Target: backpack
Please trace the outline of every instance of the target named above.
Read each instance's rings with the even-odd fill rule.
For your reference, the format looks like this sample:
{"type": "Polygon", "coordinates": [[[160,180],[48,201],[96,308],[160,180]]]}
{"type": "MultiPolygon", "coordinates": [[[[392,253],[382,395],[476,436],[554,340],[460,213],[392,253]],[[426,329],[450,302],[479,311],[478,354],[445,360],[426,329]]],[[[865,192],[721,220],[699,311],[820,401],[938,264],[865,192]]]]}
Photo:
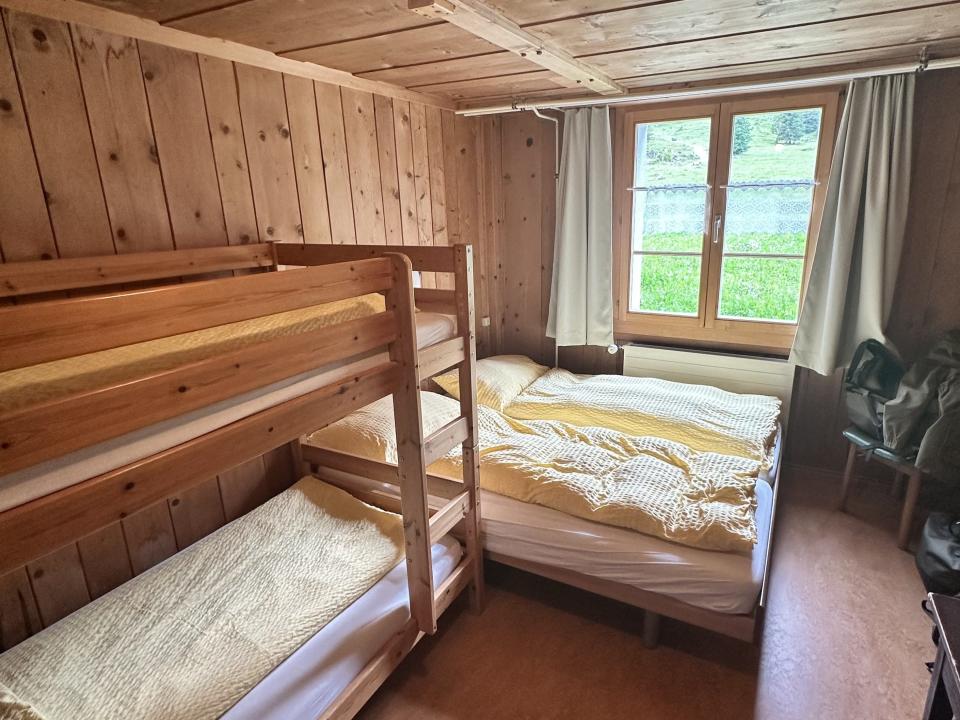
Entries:
{"type": "Polygon", "coordinates": [[[857,348],[846,373],[844,385],[846,405],[850,422],[861,430],[882,441],[883,437],[883,408],[886,402],[895,397],[901,380],[904,374],[904,367],[896,356],[878,341],[870,339],[861,343],[857,348]]]}

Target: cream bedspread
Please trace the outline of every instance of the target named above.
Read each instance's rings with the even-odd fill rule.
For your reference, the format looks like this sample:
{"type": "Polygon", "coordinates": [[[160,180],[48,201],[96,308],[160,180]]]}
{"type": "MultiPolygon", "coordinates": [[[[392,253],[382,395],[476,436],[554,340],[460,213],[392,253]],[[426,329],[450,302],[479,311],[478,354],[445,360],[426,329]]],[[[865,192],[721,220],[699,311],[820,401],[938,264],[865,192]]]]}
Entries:
{"type": "Polygon", "coordinates": [[[219,717],[292,652],[373,585],[404,556],[401,517],[364,504],[340,490],[309,476],[267,503],[20,644],[0,656],[0,719],[50,720],[162,718],[172,720],[219,717]]]}
{"type": "Polygon", "coordinates": [[[685,445],[694,451],[733,455],[766,462],[776,433],[781,403],[777,397],[732,393],[708,386],[678,383],[652,378],[605,375],[582,376],[560,369],[552,369],[534,381],[505,408],[504,412],[512,418],[523,420],[561,420],[577,426],[595,426],[619,431],[631,436],[653,436],[685,445]]]}
{"type": "MultiPolygon", "coordinates": [[[[623,527],[694,547],[727,551],[749,551],[756,541],[754,488],[762,464],[746,458],[693,451],[682,444],[654,437],[635,437],[604,428],[580,427],[556,421],[518,421],[483,406],[479,411],[480,485],[487,490],[605,524],[623,527]]],[[[391,398],[384,398],[309,436],[308,443],[389,463],[397,462],[391,398]]],[[[422,398],[425,435],[458,416],[459,403],[448,397],[423,391],[422,398]]],[[[430,467],[432,473],[461,478],[462,464],[459,447],[430,467]]]]}
{"type": "Polygon", "coordinates": [[[383,295],[372,293],[353,298],[260,317],[238,322],[12,370],[0,373],[0,412],[12,411],[29,404],[56,399],[74,393],[114,384],[210,357],[272,338],[302,333],[382,312],[385,308],[383,295]]]}

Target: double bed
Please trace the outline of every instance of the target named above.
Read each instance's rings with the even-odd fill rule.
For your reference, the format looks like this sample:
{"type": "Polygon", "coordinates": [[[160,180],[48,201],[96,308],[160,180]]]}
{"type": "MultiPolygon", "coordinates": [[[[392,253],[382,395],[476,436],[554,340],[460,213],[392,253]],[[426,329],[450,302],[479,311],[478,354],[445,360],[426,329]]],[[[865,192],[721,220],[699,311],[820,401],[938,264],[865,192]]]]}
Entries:
{"type": "MultiPolygon", "coordinates": [[[[570,373],[547,369],[523,358],[499,357],[478,361],[478,397],[484,412],[500,413],[504,421],[531,433],[544,422],[553,427],[574,426],[576,433],[608,438],[598,430],[576,424],[577,417],[612,426],[616,443],[628,442],[622,434],[623,427],[657,426],[675,442],[678,438],[701,446],[700,454],[719,451],[750,454],[758,467],[751,483],[755,541],[746,547],[725,551],[688,541],[682,536],[657,536],[596,519],[590,513],[543,506],[540,493],[502,492],[489,491],[491,472],[502,476],[502,462],[490,460],[503,455],[497,448],[484,447],[483,414],[480,425],[481,450],[482,542],[488,558],[641,607],[647,611],[646,640],[654,644],[661,614],[749,641],[754,640],[760,628],[769,568],[783,437],[779,398],[729,394],[716,389],[642,378],[602,377],[595,381],[580,375],[578,382],[599,382],[615,390],[613,402],[597,402],[585,407],[581,391],[548,406],[548,420],[530,419],[530,397],[545,396],[536,386],[545,375],[552,389],[570,373]],[[650,399],[664,397],[665,405],[650,399]],[[711,422],[713,431],[701,432],[711,422]]],[[[370,422],[370,406],[307,439],[303,454],[321,474],[374,477],[359,484],[375,495],[389,492],[376,484],[376,465],[392,463],[389,423],[370,422]],[[331,457],[329,450],[345,451],[355,456],[354,463],[331,457]],[[346,449],[343,437],[361,438],[346,449]]],[[[591,475],[589,467],[571,467],[571,459],[561,456],[561,472],[537,469],[555,482],[564,473],[591,475]]],[[[424,392],[425,423],[444,412],[443,400],[424,392]]],[[[521,439],[508,455],[507,464],[523,464],[525,450],[521,439]]],[[[440,463],[428,471],[445,477],[456,476],[455,463],[440,463]]],[[[457,395],[456,384],[441,376],[437,384],[457,395]]]]}

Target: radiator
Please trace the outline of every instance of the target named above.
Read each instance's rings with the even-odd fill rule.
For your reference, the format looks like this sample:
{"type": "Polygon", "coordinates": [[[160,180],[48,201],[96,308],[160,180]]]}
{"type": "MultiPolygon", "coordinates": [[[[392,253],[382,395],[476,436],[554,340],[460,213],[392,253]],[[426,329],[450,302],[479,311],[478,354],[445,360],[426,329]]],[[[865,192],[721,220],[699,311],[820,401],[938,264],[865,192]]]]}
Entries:
{"type": "Polygon", "coordinates": [[[783,403],[782,419],[788,418],[793,387],[795,366],[782,359],[754,357],[718,352],[675,349],[636,344],[630,344],[623,347],[623,374],[628,376],[653,377],[678,382],[713,386],[732,392],[771,395],[779,397],[783,403]]]}

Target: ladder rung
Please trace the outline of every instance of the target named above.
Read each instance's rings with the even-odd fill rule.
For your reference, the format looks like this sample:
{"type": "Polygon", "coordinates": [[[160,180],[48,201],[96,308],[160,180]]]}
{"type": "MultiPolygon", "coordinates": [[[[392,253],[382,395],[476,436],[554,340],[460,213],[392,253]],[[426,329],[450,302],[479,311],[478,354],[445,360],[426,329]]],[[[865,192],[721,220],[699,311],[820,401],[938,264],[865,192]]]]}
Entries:
{"type": "Polygon", "coordinates": [[[424,443],[424,457],[425,465],[428,466],[442,457],[453,448],[467,439],[468,433],[468,425],[465,417],[458,417],[427,437],[424,443]]]}
{"type": "Polygon", "coordinates": [[[431,544],[437,542],[445,535],[461,520],[465,517],[469,503],[469,493],[464,492],[452,499],[439,510],[430,517],[429,523],[431,544]]]}
{"type": "Polygon", "coordinates": [[[439,374],[465,361],[464,339],[461,335],[429,346],[420,352],[418,363],[421,379],[427,379],[439,374]]]}

